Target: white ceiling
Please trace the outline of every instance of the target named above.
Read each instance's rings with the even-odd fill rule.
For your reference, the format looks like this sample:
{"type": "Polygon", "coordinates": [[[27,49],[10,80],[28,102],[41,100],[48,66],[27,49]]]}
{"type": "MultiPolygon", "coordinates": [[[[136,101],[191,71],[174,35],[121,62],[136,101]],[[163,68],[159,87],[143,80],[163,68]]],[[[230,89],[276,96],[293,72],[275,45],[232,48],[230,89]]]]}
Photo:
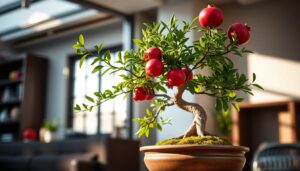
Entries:
{"type": "MultiPolygon", "coordinates": [[[[136,12],[145,10],[157,7],[163,4],[165,0],[91,0],[89,1],[95,2],[106,7],[128,14],[134,13],[136,12]]],[[[205,0],[209,3],[218,4],[223,4],[236,1],[241,4],[244,5],[252,4],[263,0],[205,0]]],[[[200,0],[198,1],[202,1],[204,0],[200,0]]],[[[185,0],[181,0],[183,1],[185,0]]]]}
{"type": "Polygon", "coordinates": [[[124,13],[130,14],[136,12],[145,10],[157,7],[163,4],[163,0],[92,0],[90,1],[95,2],[106,7],[108,7],[124,13]]]}

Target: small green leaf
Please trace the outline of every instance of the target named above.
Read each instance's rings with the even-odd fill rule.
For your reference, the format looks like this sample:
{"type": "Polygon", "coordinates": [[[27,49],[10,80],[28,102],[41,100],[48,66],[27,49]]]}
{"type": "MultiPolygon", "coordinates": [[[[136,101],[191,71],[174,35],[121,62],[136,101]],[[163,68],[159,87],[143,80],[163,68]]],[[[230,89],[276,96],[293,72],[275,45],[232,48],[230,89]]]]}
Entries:
{"type": "Polygon", "coordinates": [[[74,50],[75,48],[76,50],[81,48],[82,47],[79,43],[75,43],[73,46],[74,50]]]}
{"type": "Polygon", "coordinates": [[[215,106],[216,110],[220,112],[222,108],[222,102],[220,98],[216,98],[216,108],[215,106]]]}
{"type": "Polygon", "coordinates": [[[143,41],[139,39],[133,39],[134,43],[138,45],[143,44],[143,41]]]}
{"type": "Polygon", "coordinates": [[[158,123],[156,123],[156,126],[159,131],[162,131],[162,126],[158,123]]]}
{"type": "Polygon", "coordinates": [[[108,69],[104,70],[104,72],[102,72],[102,75],[104,75],[112,69],[110,68],[106,68],[108,69]]]}
{"type": "Polygon", "coordinates": [[[223,98],[222,103],[223,108],[226,112],[228,109],[228,102],[224,99],[223,98]]]}
{"type": "Polygon", "coordinates": [[[235,103],[232,103],[232,105],[237,111],[241,111],[240,110],[239,106],[235,103]]]}
{"type": "Polygon", "coordinates": [[[255,82],[256,78],[256,74],[254,72],[253,74],[253,78],[252,82],[255,82]]]}
{"type": "Polygon", "coordinates": [[[94,106],[90,106],[89,111],[90,113],[92,111],[94,106]]]}
{"type": "Polygon", "coordinates": [[[150,109],[147,108],[146,110],[146,114],[150,117],[153,117],[153,115],[150,109]]]}
{"type": "Polygon", "coordinates": [[[101,96],[100,92],[94,92],[94,95],[100,98],[101,96]]]}
{"type": "Polygon", "coordinates": [[[100,61],[101,58],[97,57],[96,57],[92,63],[90,64],[93,65],[99,61],[100,61]]]}
{"type": "Polygon", "coordinates": [[[79,110],[77,111],[81,110],[80,106],[78,104],[74,107],[72,108],[75,110],[79,110]]]}
{"type": "Polygon", "coordinates": [[[100,54],[101,50],[103,49],[104,45],[102,42],[98,47],[97,49],[97,53],[100,54]]]}
{"type": "Polygon", "coordinates": [[[237,97],[236,96],[237,94],[233,91],[232,91],[227,95],[231,98],[237,97]]]}
{"type": "Polygon", "coordinates": [[[88,108],[87,104],[84,103],[82,104],[85,109],[89,109],[88,108]]]}
{"type": "Polygon", "coordinates": [[[257,84],[251,84],[254,86],[262,90],[264,90],[264,88],[257,84]]]}
{"type": "Polygon", "coordinates": [[[104,66],[99,65],[95,67],[92,72],[93,73],[99,72],[103,67],[104,66]]]}
{"type": "Polygon", "coordinates": [[[79,41],[80,45],[84,46],[84,38],[83,34],[80,34],[79,39],[79,41]]]}
{"type": "Polygon", "coordinates": [[[83,63],[87,57],[89,55],[87,54],[86,54],[82,56],[80,60],[80,69],[82,67],[83,63]]]}
{"type": "Polygon", "coordinates": [[[200,93],[202,90],[202,86],[201,85],[197,85],[194,89],[194,90],[196,93],[200,93]]]}
{"type": "Polygon", "coordinates": [[[234,101],[239,102],[241,102],[245,99],[241,98],[238,98],[234,101]]]}
{"type": "Polygon", "coordinates": [[[199,17],[198,16],[194,18],[193,17],[192,24],[196,22],[197,20],[198,22],[199,17]]]}
{"type": "Polygon", "coordinates": [[[89,96],[85,96],[87,100],[88,100],[93,103],[94,103],[94,99],[93,98],[89,96]]]}

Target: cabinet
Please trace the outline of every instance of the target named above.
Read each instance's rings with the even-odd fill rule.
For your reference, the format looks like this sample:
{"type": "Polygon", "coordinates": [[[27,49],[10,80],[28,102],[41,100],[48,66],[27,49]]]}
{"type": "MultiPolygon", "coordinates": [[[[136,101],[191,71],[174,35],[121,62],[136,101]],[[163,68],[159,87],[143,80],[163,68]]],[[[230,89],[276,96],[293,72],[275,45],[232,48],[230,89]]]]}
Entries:
{"type": "Polygon", "coordinates": [[[21,135],[24,130],[29,128],[37,130],[41,127],[43,121],[45,110],[46,83],[47,79],[47,74],[48,62],[46,58],[42,58],[36,55],[30,54],[23,54],[11,59],[0,59],[0,141],[8,141],[21,139],[21,135]]]}
{"type": "Polygon", "coordinates": [[[239,103],[240,111],[233,111],[232,116],[232,141],[234,145],[240,145],[250,147],[250,152],[246,155],[247,159],[246,171],[251,167],[251,160],[254,153],[256,151],[260,144],[267,142],[292,143],[297,143],[300,139],[300,101],[289,100],[285,101],[262,103],[239,103]]]}

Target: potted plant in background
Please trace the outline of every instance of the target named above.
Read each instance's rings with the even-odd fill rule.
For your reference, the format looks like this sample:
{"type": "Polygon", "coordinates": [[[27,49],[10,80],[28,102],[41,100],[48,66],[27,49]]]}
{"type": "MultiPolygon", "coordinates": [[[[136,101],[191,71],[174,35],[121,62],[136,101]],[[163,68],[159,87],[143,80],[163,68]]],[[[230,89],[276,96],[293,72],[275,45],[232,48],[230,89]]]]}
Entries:
{"type": "Polygon", "coordinates": [[[236,23],[230,26],[227,33],[217,27],[223,23],[223,14],[221,10],[213,6],[207,6],[191,23],[183,22],[179,28],[177,19],[173,16],[168,24],[162,21],[152,25],[146,23],[142,39],[133,39],[138,47],[137,51],[132,50],[118,53],[114,59],[108,50],[102,55],[103,44],[94,46],[96,53],[90,52],[85,46],[85,41],[83,35],[79,36],[78,42],[73,46],[81,57],[80,66],[89,55],[95,58],[92,63],[93,73],[101,72],[102,75],[119,72],[123,81],[109,89],[102,92],[95,92],[93,96],[85,96],[90,104],[75,105],[74,109],[79,111],[86,110],[92,111],[94,107],[119,95],[126,97],[132,93],[135,101],[151,100],[151,108],[147,109],[144,117],[134,119],[140,126],[137,135],[149,137],[150,129],[155,128],[161,131],[163,126],[171,121],[158,115],[168,107],[176,105],[180,109],[190,112],[195,118],[185,133],[178,137],[160,142],[154,146],[141,147],[141,151],[145,152],[145,163],[150,171],[163,170],[194,170],[206,170],[213,171],[228,170],[233,171],[242,169],[245,163],[244,155],[249,149],[245,147],[232,146],[227,140],[212,135],[205,130],[207,117],[206,112],[200,104],[187,101],[181,97],[185,91],[195,95],[205,95],[215,97],[216,101],[215,109],[219,112],[223,111],[228,112],[230,103],[236,110],[240,110],[236,103],[244,100],[238,96],[237,92],[241,91],[252,95],[251,86],[262,88],[254,83],[256,78],[255,74],[250,82],[245,75],[238,72],[228,55],[241,56],[245,53],[252,53],[239,45],[248,41],[250,28],[244,24],[236,23]],[[189,39],[186,34],[192,31],[200,32],[201,36],[191,44],[186,44],[189,39]],[[173,96],[167,95],[167,88],[175,91],[173,96]],[[196,71],[207,70],[208,74],[197,73],[196,71]],[[198,19],[200,25],[195,24],[198,19]]]}
{"type": "Polygon", "coordinates": [[[40,130],[40,139],[43,143],[44,142],[48,143],[56,139],[57,122],[53,120],[46,120],[43,124],[42,128],[40,130]]]}

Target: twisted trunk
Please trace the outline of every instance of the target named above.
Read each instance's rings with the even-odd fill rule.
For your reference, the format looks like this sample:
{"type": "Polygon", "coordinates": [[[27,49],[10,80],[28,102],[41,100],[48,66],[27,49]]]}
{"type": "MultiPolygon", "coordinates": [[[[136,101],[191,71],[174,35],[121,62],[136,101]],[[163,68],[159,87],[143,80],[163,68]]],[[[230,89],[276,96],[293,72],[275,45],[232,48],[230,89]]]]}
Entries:
{"type": "Polygon", "coordinates": [[[184,135],[180,137],[198,136],[204,136],[208,134],[205,130],[206,123],[207,117],[206,113],[203,107],[200,105],[196,103],[191,103],[186,101],[182,98],[183,92],[184,92],[186,87],[184,86],[180,87],[178,87],[176,92],[175,93],[174,98],[173,100],[176,105],[182,109],[188,112],[190,112],[194,115],[194,119],[193,122],[184,135]]]}

